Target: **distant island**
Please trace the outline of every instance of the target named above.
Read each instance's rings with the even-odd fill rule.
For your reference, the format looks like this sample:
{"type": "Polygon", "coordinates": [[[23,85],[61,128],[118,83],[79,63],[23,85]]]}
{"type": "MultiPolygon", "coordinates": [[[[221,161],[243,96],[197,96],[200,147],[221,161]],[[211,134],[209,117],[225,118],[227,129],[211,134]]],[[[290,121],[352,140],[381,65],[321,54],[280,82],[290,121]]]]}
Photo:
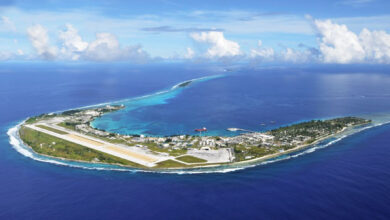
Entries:
{"type": "Polygon", "coordinates": [[[179,83],[179,87],[185,87],[191,84],[193,82],[191,81],[187,81],[185,82],[184,82],[180,84],[179,83]]]}
{"type": "MultiPolygon", "coordinates": [[[[104,114],[126,108],[122,105],[106,105],[108,106],[85,109],[77,109],[55,114],[45,114],[27,119],[20,127],[19,134],[21,140],[39,154],[62,159],[95,163],[113,164],[145,169],[179,169],[214,166],[265,160],[302,149],[322,140],[329,138],[349,128],[371,123],[371,120],[355,117],[344,117],[325,120],[314,120],[282,127],[265,132],[247,132],[231,137],[199,135],[180,135],[161,137],[156,137],[141,135],[123,135],[96,129],[90,126],[91,121],[104,114]]],[[[191,81],[180,83],[179,87],[187,86],[191,81]]],[[[227,128],[231,131],[244,130],[237,128],[227,128]]]]}

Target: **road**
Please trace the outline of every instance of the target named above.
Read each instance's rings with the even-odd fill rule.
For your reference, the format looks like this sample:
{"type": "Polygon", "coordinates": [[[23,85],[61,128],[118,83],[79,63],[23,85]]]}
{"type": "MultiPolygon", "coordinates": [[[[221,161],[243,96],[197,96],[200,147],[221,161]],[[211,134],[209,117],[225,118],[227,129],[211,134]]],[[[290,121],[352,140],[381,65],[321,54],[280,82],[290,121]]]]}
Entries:
{"type": "Polygon", "coordinates": [[[66,132],[68,134],[61,134],[38,127],[34,125],[26,125],[26,127],[33,129],[37,131],[42,132],[61,139],[84,146],[95,150],[119,157],[126,160],[148,167],[154,167],[159,162],[170,159],[174,159],[171,156],[155,155],[151,153],[142,152],[142,150],[138,150],[132,149],[134,147],[128,147],[116,144],[111,143],[85,135],[57,126],[46,123],[42,125],[49,127],[66,132]]]}

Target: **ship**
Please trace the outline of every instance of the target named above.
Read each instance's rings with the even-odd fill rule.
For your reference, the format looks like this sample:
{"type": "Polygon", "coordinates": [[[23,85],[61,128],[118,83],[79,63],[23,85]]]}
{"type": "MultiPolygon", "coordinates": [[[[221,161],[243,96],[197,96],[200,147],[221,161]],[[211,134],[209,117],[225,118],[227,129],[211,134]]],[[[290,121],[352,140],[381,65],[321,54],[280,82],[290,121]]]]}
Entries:
{"type": "Polygon", "coordinates": [[[196,132],[203,132],[207,131],[207,128],[205,127],[199,129],[195,129],[196,132]]]}

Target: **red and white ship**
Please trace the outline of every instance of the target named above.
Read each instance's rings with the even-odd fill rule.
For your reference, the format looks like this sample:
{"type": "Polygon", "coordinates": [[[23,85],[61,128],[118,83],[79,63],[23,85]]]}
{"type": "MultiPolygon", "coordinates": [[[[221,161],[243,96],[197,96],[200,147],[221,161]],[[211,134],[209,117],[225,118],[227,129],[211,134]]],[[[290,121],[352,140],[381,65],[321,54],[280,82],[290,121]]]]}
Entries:
{"type": "Polygon", "coordinates": [[[199,129],[195,129],[196,132],[203,132],[207,131],[207,128],[205,127],[199,129]]]}

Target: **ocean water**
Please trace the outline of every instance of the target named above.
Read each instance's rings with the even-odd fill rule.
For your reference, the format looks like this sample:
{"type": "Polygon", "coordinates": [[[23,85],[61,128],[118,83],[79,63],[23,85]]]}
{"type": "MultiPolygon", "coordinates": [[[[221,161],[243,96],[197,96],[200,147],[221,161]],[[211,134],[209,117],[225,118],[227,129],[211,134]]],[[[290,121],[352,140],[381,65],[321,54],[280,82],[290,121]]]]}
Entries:
{"type": "Polygon", "coordinates": [[[208,135],[234,135],[236,134],[225,130],[230,127],[236,127],[256,131],[263,131],[298,121],[339,116],[369,114],[375,112],[388,111],[390,107],[390,82],[387,75],[376,73],[367,74],[361,73],[324,73],[320,71],[315,72],[295,70],[290,75],[289,70],[278,70],[272,69],[259,71],[244,69],[240,69],[216,75],[197,81],[185,88],[176,87],[158,91],[140,99],[130,99],[117,102],[128,107],[111,114],[107,114],[93,122],[92,126],[110,131],[125,134],[167,135],[182,134],[195,134],[194,129],[204,127],[209,129],[208,135]]]}
{"type": "Polygon", "coordinates": [[[141,219],[164,218],[197,219],[201,218],[224,219],[261,218],[283,219],[290,218],[313,219],[388,219],[390,215],[390,159],[390,124],[383,124],[390,121],[390,68],[374,66],[341,66],[291,67],[287,68],[273,67],[258,69],[234,67],[225,72],[223,67],[175,64],[140,66],[116,65],[53,65],[3,64],[0,73],[0,218],[5,219],[72,219],[76,218],[99,219],[141,219]],[[374,119],[377,126],[328,140],[312,148],[281,158],[276,162],[253,166],[242,169],[225,168],[223,173],[214,172],[185,174],[147,173],[133,170],[107,166],[97,167],[60,161],[51,161],[27,151],[12,138],[12,128],[27,117],[38,114],[110,102],[127,104],[126,110],[107,115],[95,122],[94,126],[123,133],[143,133],[153,135],[168,135],[178,133],[191,133],[194,128],[207,126],[211,135],[233,135],[224,129],[231,127],[239,127],[251,130],[263,130],[304,120],[350,115],[360,115],[374,119]],[[185,88],[171,89],[177,83],[208,76],[218,76],[197,81],[185,88]]]}

